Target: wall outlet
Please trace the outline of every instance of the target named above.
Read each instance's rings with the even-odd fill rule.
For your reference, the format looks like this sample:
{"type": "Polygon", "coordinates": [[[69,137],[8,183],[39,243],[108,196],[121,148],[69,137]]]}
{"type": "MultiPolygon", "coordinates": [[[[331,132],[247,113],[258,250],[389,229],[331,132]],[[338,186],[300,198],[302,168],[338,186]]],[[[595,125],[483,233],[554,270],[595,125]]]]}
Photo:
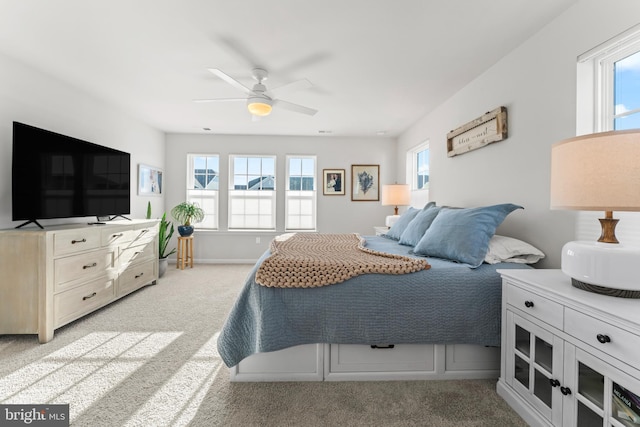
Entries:
{"type": "Polygon", "coordinates": [[[260,237],[256,237],[256,244],[260,244],[261,243],[261,239],[260,237]]]}

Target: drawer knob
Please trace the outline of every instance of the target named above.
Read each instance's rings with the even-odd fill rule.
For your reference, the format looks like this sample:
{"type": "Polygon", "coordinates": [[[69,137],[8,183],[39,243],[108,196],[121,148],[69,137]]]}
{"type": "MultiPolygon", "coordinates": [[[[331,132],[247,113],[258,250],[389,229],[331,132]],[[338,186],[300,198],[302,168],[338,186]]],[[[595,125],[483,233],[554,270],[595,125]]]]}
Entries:
{"type": "Polygon", "coordinates": [[[119,233],[118,234],[114,234],[113,233],[112,238],[115,238],[113,239],[121,237],[123,236],[123,233],[119,233]]]}
{"type": "Polygon", "coordinates": [[[85,265],[81,268],[85,269],[92,268],[97,266],[97,263],[94,262],[94,263],[86,265],[85,265]]]}
{"type": "Polygon", "coordinates": [[[96,296],[97,294],[98,293],[94,292],[93,293],[87,296],[85,296],[81,299],[84,300],[82,301],[87,300],[96,296]]]}
{"type": "Polygon", "coordinates": [[[80,240],[75,240],[75,239],[71,241],[72,244],[81,243],[82,243],[86,242],[86,238],[84,238],[80,240]]]}
{"type": "Polygon", "coordinates": [[[602,334],[598,334],[597,336],[597,340],[601,343],[603,344],[611,342],[610,336],[602,334]]]}
{"type": "Polygon", "coordinates": [[[560,385],[560,384],[559,380],[555,379],[549,379],[550,384],[552,387],[556,387],[560,385]]]}
{"type": "Polygon", "coordinates": [[[562,394],[566,396],[571,394],[571,390],[567,387],[561,387],[560,390],[562,394]]]}
{"type": "Polygon", "coordinates": [[[525,303],[524,303],[527,308],[532,308],[534,305],[535,304],[531,301],[525,301],[525,303]]]}
{"type": "Polygon", "coordinates": [[[135,275],[134,278],[137,279],[143,276],[145,274],[143,273],[138,274],[140,275],[135,275]]]}

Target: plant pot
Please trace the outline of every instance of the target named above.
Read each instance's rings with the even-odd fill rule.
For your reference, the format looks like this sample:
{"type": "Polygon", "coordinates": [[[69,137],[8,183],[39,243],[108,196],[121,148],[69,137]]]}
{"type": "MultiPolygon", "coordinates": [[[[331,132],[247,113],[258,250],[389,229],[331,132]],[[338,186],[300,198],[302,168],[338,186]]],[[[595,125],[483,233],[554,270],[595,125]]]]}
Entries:
{"type": "Polygon", "coordinates": [[[194,227],[192,226],[191,226],[182,225],[178,226],[178,231],[180,235],[180,236],[185,237],[190,236],[194,231],[194,227]]]}
{"type": "Polygon", "coordinates": [[[158,273],[159,277],[162,277],[165,273],[167,269],[168,263],[168,258],[160,258],[159,261],[159,268],[158,273]]]}

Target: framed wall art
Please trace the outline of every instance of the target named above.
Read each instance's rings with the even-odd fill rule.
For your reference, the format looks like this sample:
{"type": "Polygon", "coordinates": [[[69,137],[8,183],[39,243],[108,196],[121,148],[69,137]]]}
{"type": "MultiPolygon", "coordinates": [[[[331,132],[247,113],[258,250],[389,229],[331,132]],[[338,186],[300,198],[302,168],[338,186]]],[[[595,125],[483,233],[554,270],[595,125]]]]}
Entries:
{"type": "Polygon", "coordinates": [[[323,169],[322,181],[323,183],[323,195],[346,195],[345,188],[346,183],[345,176],[345,169],[323,169]]]}
{"type": "Polygon", "coordinates": [[[508,137],[507,116],[507,107],[501,106],[462,126],[454,130],[450,131],[447,135],[447,156],[451,157],[469,152],[495,142],[502,141],[508,137]]]}
{"type": "Polygon", "coordinates": [[[158,196],[162,195],[163,187],[163,172],[161,169],[139,163],[138,170],[138,195],[153,196],[158,196]]]}
{"type": "Polygon", "coordinates": [[[352,165],[352,184],[351,201],[379,201],[379,165],[352,165]]]}

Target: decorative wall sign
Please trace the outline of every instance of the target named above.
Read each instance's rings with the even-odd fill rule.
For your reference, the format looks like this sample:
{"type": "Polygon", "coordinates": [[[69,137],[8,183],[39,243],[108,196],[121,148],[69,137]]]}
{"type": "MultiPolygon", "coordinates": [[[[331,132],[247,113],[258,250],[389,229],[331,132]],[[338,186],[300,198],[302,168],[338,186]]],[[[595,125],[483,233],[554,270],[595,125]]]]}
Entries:
{"type": "Polygon", "coordinates": [[[447,154],[450,157],[466,153],[475,149],[483,147],[491,143],[497,142],[507,138],[508,134],[507,129],[507,112],[506,107],[501,106],[466,124],[454,130],[450,131],[447,135],[447,154]]]}
{"type": "Polygon", "coordinates": [[[345,177],[345,169],[323,169],[323,195],[346,195],[345,188],[346,184],[345,177]]]}
{"type": "Polygon", "coordinates": [[[139,163],[138,190],[138,195],[155,196],[161,196],[163,189],[163,173],[161,169],[139,163]]]}
{"type": "Polygon", "coordinates": [[[379,201],[379,165],[352,165],[352,184],[351,201],[379,201]]]}

